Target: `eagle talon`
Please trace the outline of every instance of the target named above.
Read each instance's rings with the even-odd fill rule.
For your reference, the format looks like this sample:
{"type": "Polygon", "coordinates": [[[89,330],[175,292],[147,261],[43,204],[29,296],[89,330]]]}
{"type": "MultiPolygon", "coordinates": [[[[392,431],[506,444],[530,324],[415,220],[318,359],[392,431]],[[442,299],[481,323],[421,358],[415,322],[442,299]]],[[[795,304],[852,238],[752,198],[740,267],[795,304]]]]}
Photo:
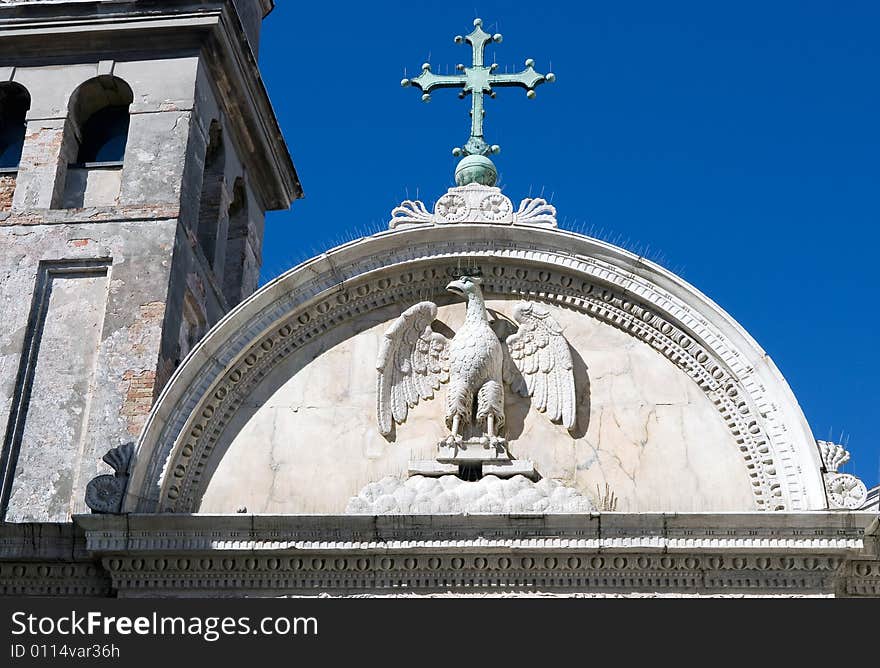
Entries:
{"type": "Polygon", "coordinates": [[[492,436],[489,440],[491,446],[497,449],[501,450],[505,450],[507,445],[506,440],[502,437],[496,436],[492,436]]]}
{"type": "Polygon", "coordinates": [[[453,446],[458,447],[462,446],[463,441],[463,437],[458,434],[451,434],[446,437],[445,441],[448,446],[453,447],[453,446]]]}

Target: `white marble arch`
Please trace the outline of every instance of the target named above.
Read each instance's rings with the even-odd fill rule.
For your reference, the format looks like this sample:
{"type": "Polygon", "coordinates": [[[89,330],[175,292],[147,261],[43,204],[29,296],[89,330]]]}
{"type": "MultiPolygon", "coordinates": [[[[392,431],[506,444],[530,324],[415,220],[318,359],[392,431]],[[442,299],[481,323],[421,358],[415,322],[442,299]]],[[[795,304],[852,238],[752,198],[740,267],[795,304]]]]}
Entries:
{"type": "MultiPolygon", "coordinates": [[[[572,328],[578,314],[596,325],[609,346],[633,339],[640,360],[648,353],[663,361],[677,385],[685,378],[687,399],[704,415],[706,433],[724,443],[726,476],[739,481],[731,484],[724,503],[712,505],[712,491],[702,490],[707,501],[681,510],[803,510],[827,508],[820,457],[813,435],[790,388],[768,355],[728,314],[693,287],[661,267],[613,245],[567,231],[529,226],[461,223],[453,226],[417,226],[383,232],[333,249],[294,268],[261,289],[224,318],[189,355],[163,391],[137,444],[123,507],[125,512],[234,512],[229,482],[253,454],[235,438],[260,411],[249,398],[270,399],[296,379],[284,376],[321,361],[320,356],[360,336],[375,336],[389,319],[407,305],[426,297],[443,303],[443,288],[458,266],[477,263],[483,268],[486,293],[502,311],[511,299],[528,298],[556,306],[572,328]],[[228,479],[205,497],[216,470],[228,479]]],[[[366,467],[357,457],[324,457],[324,476],[333,476],[349,467],[366,467]]],[[[309,503],[298,507],[264,506],[264,512],[340,512],[341,508],[309,503]]],[[[667,502],[651,508],[651,494],[619,510],[677,510],[667,502]]],[[[242,485],[268,485],[271,479],[242,478],[242,485]]],[[[526,447],[535,460],[538,446],[522,443],[511,447],[526,447]]],[[[408,457],[397,453],[390,471],[408,457]]],[[[582,481],[588,493],[595,480],[588,477],[582,481]]],[[[676,485],[675,470],[669,473],[669,485],[676,485]]],[[[373,367],[362,370],[372,382],[373,367]]],[[[628,490],[613,490],[631,500],[628,490]]],[[[318,439],[314,448],[331,447],[318,439]]],[[[698,441],[701,432],[687,437],[698,441]]],[[[718,477],[712,473],[709,489],[718,477]]]]}

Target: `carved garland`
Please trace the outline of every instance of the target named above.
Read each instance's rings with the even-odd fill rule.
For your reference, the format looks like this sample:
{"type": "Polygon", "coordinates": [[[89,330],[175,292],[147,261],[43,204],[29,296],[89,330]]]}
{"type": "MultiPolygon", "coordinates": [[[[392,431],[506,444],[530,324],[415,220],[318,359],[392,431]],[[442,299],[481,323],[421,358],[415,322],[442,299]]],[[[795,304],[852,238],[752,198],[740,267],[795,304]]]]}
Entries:
{"type": "MultiPolygon", "coordinates": [[[[573,308],[597,318],[648,343],[693,378],[718,409],[739,446],[750,477],[757,507],[766,510],[786,510],[786,505],[769,442],[751,405],[731,370],[708,353],[692,334],[657,314],[654,306],[641,303],[636,298],[593,278],[586,280],[556,267],[512,267],[482,250],[477,252],[486,277],[486,291],[489,296],[517,295],[573,308]]],[[[169,459],[163,479],[161,510],[173,512],[194,512],[202,491],[201,478],[214,447],[232,415],[259,380],[284,358],[336,325],[391,303],[412,302],[429,295],[441,294],[448,278],[457,273],[454,263],[461,255],[424,258],[435,266],[409,271],[404,264],[396,273],[385,269],[380,277],[364,278],[299,310],[262,337],[225,374],[195,410],[183,433],[182,447],[169,459]]],[[[550,253],[533,253],[548,262],[550,253]]],[[[797,498],[790,504],[797,509],[797,498]]]]}

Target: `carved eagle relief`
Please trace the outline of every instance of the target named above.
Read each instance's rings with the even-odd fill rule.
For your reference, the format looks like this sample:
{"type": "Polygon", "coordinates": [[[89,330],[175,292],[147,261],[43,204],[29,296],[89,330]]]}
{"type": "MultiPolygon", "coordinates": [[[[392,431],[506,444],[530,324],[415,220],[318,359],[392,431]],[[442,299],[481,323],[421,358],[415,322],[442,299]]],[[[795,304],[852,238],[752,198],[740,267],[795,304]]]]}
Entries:
{"type": "Polygon", "coordinates": [[[377,361],[377,414],[380,433],[390,435],[394,423],[403,424],[409,410],[423,400],[431,399],[442,384],[447,384],[445,419],[451,433],[447,440],[448,444],[461,443],[466,428],[480,428],[490,443],[503,442],[504,413],[504,383],[522,397],[532,397],[532,406],[551,420],[572,429],[576,419],[575,388],[571,353],[561,327],[545,308],[534,302],[519,302],[513,315],[519,330],[502,341],[490,325],[479,277],[463,276],[447,285],[447,290],[467,299],[466,321],[451,339],[431,328],[438,311],[436,304],[426,301],[413,305],[397,318],[384,335],[377,361]]]}

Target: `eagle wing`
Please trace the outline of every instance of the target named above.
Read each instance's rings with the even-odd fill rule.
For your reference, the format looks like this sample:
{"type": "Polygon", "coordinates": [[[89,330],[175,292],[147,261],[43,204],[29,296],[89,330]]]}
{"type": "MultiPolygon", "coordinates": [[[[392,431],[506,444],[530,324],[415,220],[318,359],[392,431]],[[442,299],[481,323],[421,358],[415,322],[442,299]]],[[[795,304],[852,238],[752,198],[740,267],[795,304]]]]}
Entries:
{"type": "Polygon", "coordinates": [[[392,431],[393,422],[399,424],[405,421],[409,408],[416,406],[419,400],[431,399],[441,383],[447,382],[449,377],[449,340],[441,334],[432,330],[431,325],[437,314],[437,307],[434,303],[426,301],[411,306],[398,317],[384,335],[377,360],[377,413],[379,429],[384,436],[392,431]]]}
{"type": "Polygon", "coordinates": [[[534,407],[555,422],[560,422],[568,429],[573,428],[576,420],[574,375],[571,353],[561,327],[545,308],[533,302],[521,302],[514,308],[514,318],[519,324],[519,330],[506,339],[504,362],[504,379],[510,384],[513,391],[524,397],[532,397],[534,407]]]}

